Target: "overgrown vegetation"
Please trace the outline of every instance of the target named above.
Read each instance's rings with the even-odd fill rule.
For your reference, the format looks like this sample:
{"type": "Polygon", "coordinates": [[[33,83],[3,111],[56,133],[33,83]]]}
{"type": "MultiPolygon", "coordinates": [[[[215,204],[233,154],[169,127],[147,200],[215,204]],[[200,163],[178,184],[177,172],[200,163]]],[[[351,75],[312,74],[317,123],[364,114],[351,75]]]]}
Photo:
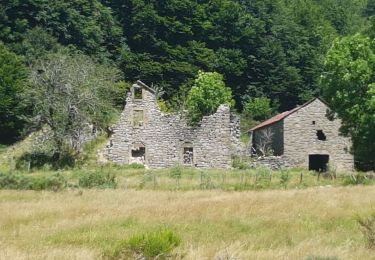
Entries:
{"type": "Polygon", "coordinates": [[[106,129],[112,116],[124,105],[125,92],[130,86],[129,82],[139,79],[161,90],[165,101],[161,103],[162,111],[168,111],[188,108],[192,123],[196,123],[202,115],[213,113],[220,102],[232,104],[232,94],[235,101],[234,109],[243,114],[246,129],[274,113],[288,110],[316,95],[323,95],[343,120],[343,133],[353,137],[357,163],[364,169],[374,168],[373,155],[374,133],[373,104],[374,9],[372,0],[291,0],[260,0],[248,1],[228,0],[198,1],[191,0],[162,2],[154,0],[145,2],[136,0],[116,1],[36,1],[26,0],[22,1],[8,1],[0,6],[0,143],[11,143],[22,138],[22,134],[34,130],[32,126],[48,125],[51,129],[56,151],[46,150],[57,158],[61,152],[56,150],[67,150],[78,159],[76,134],[81,136],[80,123],[106,129]],[[200,91],[199,82],[206,86],[207,92],[200,91]],[[203,80],[200,71],[206,71],[207,80],[203,80]],[[86,102],[76,103],[77,98],[86,102]]]}
{"type": "Polygon", "coordinates": [[[0,189],[28,190],[47,190],[58,191],[67,188],[67,181],[63,174],[58,172],[53,174],[46,174],[39,176],[31,176],[20,174],[4,174],[0,173],[0,189]]]}
{"type": "Polygon", "coordinates": [[[116,188],[117,184],[116,177],[113,173],[109,172],[94,171],[90,172],[83,172],[79,174],[78,180],[78,184],[80,187],[87,188],[116,188]]]}
{"type": "Polygon", "coordinates": [[[119,242],[114,251],[110,255],[106,254],[108,258],[115,259],[137,258],[150,259],[166,259],[170,258],[170,254],[172,250],[176,247],[180,245],[181,241],[180,237],[178,236],[171,230],[163,228],[158,230],[145,233],[141,234],[136,234],[131,237],[127,240],[119,242]]]}

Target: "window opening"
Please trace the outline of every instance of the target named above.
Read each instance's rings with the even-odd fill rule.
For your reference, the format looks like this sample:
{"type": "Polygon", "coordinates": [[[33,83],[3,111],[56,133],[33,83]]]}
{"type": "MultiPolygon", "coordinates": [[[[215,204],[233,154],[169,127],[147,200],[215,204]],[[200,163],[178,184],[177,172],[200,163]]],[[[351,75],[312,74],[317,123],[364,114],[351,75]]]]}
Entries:
{"type": "Polygon", "coordinates": [[[139,127],[143,126],[144,120],[143,122],[144,118],[144,115],[143,110],[134,110],[133,113],[133,126],[135,127],[139,127]]]}
{"type": "Polygon", "coordinates": [[[194,155],[193,147],[184,147],[183,150],[183,164],[188,165],[193,165],[193,161],[194,155]]]}
{"type": "Polygon", "coordinates": [[[142,98],[142,88],[138,88],[136,87],[133,89],[134,93],[134,99],[139,100],[143,99],[142,98]]]}
{"type": "Polygon", "coordinates": [[[145,164],[145,158],[146,152],[145,147],[144,145],[140,143],[141,144],[134,144],[131,151],[131,163],[134,163],[145,164]]]}
{"type": "Polygon", "coordinates": [[[326,136],[323,131],[324,130],[317,130],[317,136],[318,140],[326,141],[326,136]]]}

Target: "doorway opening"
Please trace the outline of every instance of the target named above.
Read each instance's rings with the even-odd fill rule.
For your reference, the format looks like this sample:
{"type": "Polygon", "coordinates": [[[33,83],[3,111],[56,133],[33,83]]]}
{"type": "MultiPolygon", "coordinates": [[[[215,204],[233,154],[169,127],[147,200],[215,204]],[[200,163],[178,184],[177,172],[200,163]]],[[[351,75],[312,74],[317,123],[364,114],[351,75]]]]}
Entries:
{"type": "Polygon", "coordinates": [[[309,170],[317,171],[320,172],[324,172],[328,170],[329,156],[330,155],[324,154],[312,154],[314,155],[309,155],[309,170]]]}

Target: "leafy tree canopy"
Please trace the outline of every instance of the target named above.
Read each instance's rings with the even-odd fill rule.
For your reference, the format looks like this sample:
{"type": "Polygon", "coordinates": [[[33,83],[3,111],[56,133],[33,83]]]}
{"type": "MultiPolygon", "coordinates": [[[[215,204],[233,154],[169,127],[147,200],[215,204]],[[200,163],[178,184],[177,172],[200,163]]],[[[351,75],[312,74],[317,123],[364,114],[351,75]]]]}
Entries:
{"type": "Polygon", "coordinates": [[[192,123],[194,124],[200,121],[203,116],[213,114],[221,104],[226,104],[232,107],[234,106],[234,101],[232,98],[232,93],[230,88],[225,86],[222,75],[218,73],[214,72],[205,72],[199,71],[196,79],[194,85],[190,91],[187,98],[187,108],[189,117],[192,123]]]}
{"type": "Polygon", "coordinates": [[[0,42],[0,143],[11,143],[19,134],[23,126],[23,121],[19,116],[24,112],[20,102],[20,95],[24,90],[27,83],[27,78],[28,74],[26,68],[23,64],[21,58],[9,50],[0,42]]]}
{"type": "Polygon", "coordinates": [[[375,131],[374,133],[375,125],[375,41],[367,37],[357,34],[357,35],[336,40],[328,53],[324,66],[324,72],[322,76],[322,82],[325,99],[330,103],[342,120],[343,124],[342,130],[344,134],[351,136],[353,140],[356,159],[367,164],[374,169],[375,163],[374,157],[375,151],[375,131]]]}

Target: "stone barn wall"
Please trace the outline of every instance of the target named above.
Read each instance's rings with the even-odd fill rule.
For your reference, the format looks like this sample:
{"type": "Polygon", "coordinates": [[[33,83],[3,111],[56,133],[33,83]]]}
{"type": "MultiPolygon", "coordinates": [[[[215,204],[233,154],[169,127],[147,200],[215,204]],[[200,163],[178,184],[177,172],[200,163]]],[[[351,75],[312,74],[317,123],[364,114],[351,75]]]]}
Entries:
{"type": "Polygon", "coordinates": [[[231,168],[231,155],[236,149],[239,142],[239,121],[237,117],[231,114],[229,107],[224,105],[220,106],[215,114],[209,116],[205,116],[197,127],[193,127],[189,126],[183,116],[176,114],[166,114],[160,111],[155,95],[148,87],[138,82],[127,95],[126,104],[119,121],[113,128],[114,132],[107,147],[106,156],[110,161],[121,164],[126,164],[134,162],[143,163],[152,168],[160,168],[173,166],[177,163],[206,168],[231,168]],[[140,88],[142,92],[142,99],[135,99],[134,91],[140,88]]]}
{"type": "Polygon", "coordinates": [[[349,151],[351,146],[351,142],[350,138],[341,136],[339,130],[342,122],[338,119],[331,121],[326,117],[328,106],[318,99],[315,99],[313,102],[287,116],[284,120],[284,156],[293,166],[299,166],[308,167],[309,163],[309,155],[316,154],[325,154],[329,155],[329,165],[339,170],[352,170],[354,166],[353,154],[352,156],[349,151]],[[318,140],[317,130],[322,130],[322,131],[327,140],[318,140]]]}

